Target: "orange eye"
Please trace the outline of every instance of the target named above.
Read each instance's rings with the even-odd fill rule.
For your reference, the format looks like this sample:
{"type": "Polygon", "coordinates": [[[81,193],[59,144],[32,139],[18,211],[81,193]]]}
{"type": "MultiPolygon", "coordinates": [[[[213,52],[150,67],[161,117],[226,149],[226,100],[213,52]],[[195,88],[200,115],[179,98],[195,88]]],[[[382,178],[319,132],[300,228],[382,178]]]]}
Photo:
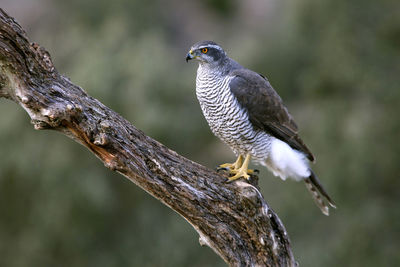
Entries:
{"type": "Polygon", "coordinates": [[[208,48],[202,48],[201,51],[202,53],[206,54],[208,52],[208,48]]]}

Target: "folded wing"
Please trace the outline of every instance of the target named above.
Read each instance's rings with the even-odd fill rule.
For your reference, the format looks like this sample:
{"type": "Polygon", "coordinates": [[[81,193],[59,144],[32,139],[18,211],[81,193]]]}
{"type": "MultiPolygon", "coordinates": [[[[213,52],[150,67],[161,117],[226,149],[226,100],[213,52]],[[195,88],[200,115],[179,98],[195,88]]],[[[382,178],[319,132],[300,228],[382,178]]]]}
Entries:
{"type": "Polygon", "coordinates": [[[231,92],[235,95],[240,105],[247,110],[250,121],[255,129],[260,129],[277,138],[285,142],[293,148],[304,153],[310,161],[314,161],[315,159],[313,155],[298,135],[298,129],[296,124],[286,108],[283,104],[281,99],[265,77],[248,69],[235,69],[230,75],[234,77],[229,84],[231,92]]]}

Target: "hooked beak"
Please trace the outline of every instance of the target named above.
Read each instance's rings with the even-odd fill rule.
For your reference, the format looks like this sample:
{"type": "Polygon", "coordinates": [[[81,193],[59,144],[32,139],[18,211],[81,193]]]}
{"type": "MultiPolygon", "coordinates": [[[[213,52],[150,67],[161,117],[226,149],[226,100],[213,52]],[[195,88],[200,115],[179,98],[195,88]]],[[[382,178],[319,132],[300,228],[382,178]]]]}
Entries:
{"type": "Polygon", "coordinates": [[[192,59],[194,58],[193,53],[193,52],[194,51],[190,50],[187,55],[186,58],[186,62],[187,62],[192,59]]]}

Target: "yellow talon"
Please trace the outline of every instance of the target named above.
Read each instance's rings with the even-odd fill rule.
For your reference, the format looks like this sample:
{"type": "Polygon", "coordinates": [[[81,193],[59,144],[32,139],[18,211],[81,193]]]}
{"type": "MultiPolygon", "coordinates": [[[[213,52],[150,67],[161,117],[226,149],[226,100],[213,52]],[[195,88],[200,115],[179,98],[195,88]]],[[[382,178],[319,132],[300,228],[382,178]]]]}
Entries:
{"type": "Polygon", "coordinates": [[[241,167],[237,169],[231,170],[230,172],[235,174],[234,176],[227,178],[231,181],[233,181],[242,177],[249,179],[250,177],[249,173],[250,174],[254,173],[254,170],[248,169],[248,167],[250,160],[250,154],[247,154],[245,159],[241,167]]]}
{"type": "Polygon", "coordinates": [[[233,181],[238,179],[242,177],[246,179],[249,179],[250,178],[250,174],[249,176],[245,171],[241,171],[237,173],[237,174],[233,176],[228,178],[230,180],[228,181],[233,181]]]}
{"type": "Polygon", "coordinates": [[[234,171],[237,171],[242,165],[243,159],[242,155],[239,155],[237,159],[234,163],[227,163],[219,165],[220,168],[224,168],[228,169],[231,174],[233,170],[234,171]]]}
{"type": "MultiPolygon", "coordinates": [[[[258,170],[248,169],[247,169],[246,173],[251,175],[254,174],[258,173],[259,172],[258,170]]],[[[231,170],[230,173],[235,174],[237,174],[240,170],[241,169],[237,169],[235,170],[231,170]]]]}
{"type": "Polygon", "coordinates": [[[250,161],[250,156],[251,155],[247,154],[245,159],[243,162],[243,156],[239,155],[237,159],[234,163],[227,163],[219,165],[219,168],[229,169],[228,170],[230,174],[233,174],[233,176],[228,178],[231,181],[238,179],[242,177],[243,177],[249,180],[250,176],[249,174],[253,174],[256,172],[255,171],[251,169],[247,169],[250,161]]]}

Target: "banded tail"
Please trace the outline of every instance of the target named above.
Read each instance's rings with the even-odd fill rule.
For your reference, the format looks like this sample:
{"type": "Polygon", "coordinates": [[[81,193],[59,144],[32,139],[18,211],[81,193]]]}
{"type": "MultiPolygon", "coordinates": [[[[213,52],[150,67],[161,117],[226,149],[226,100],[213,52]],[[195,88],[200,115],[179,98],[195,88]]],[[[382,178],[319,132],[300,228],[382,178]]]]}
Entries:
{"type": "Polygon", "coordinates": [[[334,203],[321,184],[319,180],[313,171],[311,169],[311,175],[307,178],[304,179],[305,184],[307,188],[311,194],[316,204],[320,209],[324,215],[329,216],[329,208],[326,202],[328,202],[328,203],[331,207],[336,208],[335,204],[334,203]]]}

